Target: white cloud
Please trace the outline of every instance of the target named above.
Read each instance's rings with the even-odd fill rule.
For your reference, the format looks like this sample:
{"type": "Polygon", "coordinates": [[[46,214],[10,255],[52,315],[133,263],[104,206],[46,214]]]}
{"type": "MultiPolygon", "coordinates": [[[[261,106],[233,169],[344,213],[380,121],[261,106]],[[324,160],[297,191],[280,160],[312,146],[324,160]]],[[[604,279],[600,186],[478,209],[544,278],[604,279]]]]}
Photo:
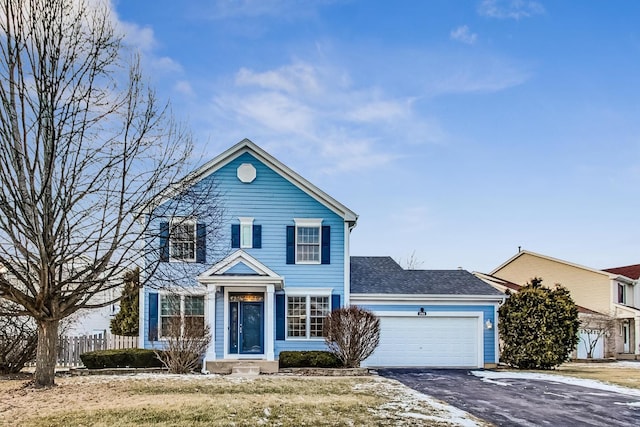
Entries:
{"type": "Polygon", "coordinates": [[[517,20],[528,17],[545,13],[545,8],[540,2],[533,0],[483,0],[478,8],[478,13],[483,16],[500,19],[513,19],[517,20]]]}
{"type": "Polygon", "coordinates": [[[406,116],[410,109],[410,104],[407,102],[401,102],[389,100],[387,101],[374,101],[360,105],[358,105],[351,111],[347,112],[347,118],[356,122],[375,122],[381,120],[386,121],[395,119],[406,116]]]}
{"type": "Polygon", "coordinates": [[[459,41],[463,43],[473,45],[477,40],[477,34],[471,33],[467,25],[463,25],[456,28],[450,32],[450,38],[453,40],[459,41]]]}
{"type": "Polygon", "coordinates": [[[175,91],[183,95],[189,96],[193,96],[195,93],[189,81],[183,80],[179,80],[174,86],[174,91],[175,91]]]}
{"type": "Polygon", "coordinates": [[[317,92],[320,87],[316,77],[316,73],[314,68],[307,64],[301,63],[298,63],[282,67],[278,69],[259,73],[254,72],[245,68],[241,68],[236,75],[236,83],[240,86],[249,86],[254,85],[265,89],[283,91],[291,93],[298,92],[317,92]]]}

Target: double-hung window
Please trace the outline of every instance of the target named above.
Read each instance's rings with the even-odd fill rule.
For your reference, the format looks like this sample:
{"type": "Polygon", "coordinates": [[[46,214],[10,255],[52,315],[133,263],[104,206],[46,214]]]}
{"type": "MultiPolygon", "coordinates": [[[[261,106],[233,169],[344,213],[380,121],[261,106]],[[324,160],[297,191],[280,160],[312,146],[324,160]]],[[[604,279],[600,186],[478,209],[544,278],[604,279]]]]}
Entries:
{"type": "Polygon", "coordinates": [[[320,264],[321,260],[321,219],[296,219],[295,242],[296,263],[303,264],[320,264]]]}
{"type": "Polygon", "coordinates": [[[170,236],[170,256],[172,260],[191,261],[196,261],[196,224],[194,220],[185,218],[173,217],[171,221],[169,236],[170,236]]]}
{"type": "Polygon", "coordinates": [[[203,336],[205,327],[204,310],[204,295],[197,295],[160,294],[160,337],[185,336],[203,336]]]}
{"type": "Polygon", "coordinates": [[[323,337],[323,330],[324,320],[331,310],[330,290],[318,290],[314,293],[303,294],[294,292],[287,295],[287,338],[315,339],[323,337]]]}

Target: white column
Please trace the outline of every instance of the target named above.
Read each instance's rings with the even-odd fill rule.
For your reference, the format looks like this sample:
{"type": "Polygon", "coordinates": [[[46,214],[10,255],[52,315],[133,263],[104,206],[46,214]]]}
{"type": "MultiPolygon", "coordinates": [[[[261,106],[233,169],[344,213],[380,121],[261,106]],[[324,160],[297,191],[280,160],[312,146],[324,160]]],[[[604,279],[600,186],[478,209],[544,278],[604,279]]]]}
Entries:
{"type": "Polygon", "coordinates": [[[274,317],[275,307],[275,297],[274,299],[275,286],[272,284],[266,286],[266,300],[265,309],[266,313],[265,342],[265,355],[267,360],[271,361],[275,360],[274,347],[275,315],[274,317]]]}
{"type": "Polygon", "coordinates": [[[206,361],[216,361],[215,346],[215,339],[216,333],[215,329],[216,297],[216,285],[207,285],[206,304],[206,311],[207,309],[206,321],[210,328],[211,337],[211,341],[204,357],[202,371],[206,372],[206,361]]]}
{"type": "Polygon", "coordinates": [[[634,354],[639,355],[640,353],[640,317],[636,316],[634,319],[634,344],[635,348],[634,350],[634,354]]]}

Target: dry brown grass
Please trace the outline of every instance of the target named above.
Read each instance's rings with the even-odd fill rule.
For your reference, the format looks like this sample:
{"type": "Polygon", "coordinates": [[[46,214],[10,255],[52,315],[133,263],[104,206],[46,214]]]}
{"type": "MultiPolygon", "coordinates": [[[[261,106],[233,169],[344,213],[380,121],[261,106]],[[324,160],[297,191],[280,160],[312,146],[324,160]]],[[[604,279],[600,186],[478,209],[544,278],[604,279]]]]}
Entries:
{"type": "Polygon", "coordinates": [[[451,414],[434,402],[419,396],[396,382],[375,377],[342,378],[266,376],[251,379],[211,376],[192,376],[142,375],[138,376],[106,376],[57,378],[57,387],[39,390],[25,387],[26,381],[17,379],[0,381],[0,424],[11,426],[207,426],[253,426],[257,425],[308,426],[356,426],[390,425],[437,426],[456,425],[447,421],[458,414],[451,414]]]}
{"type": "Polygon", "coordinates": [[[546,372],[586,379],[591,379],[633,388],[640,388],[640,363],[637,367],[625,367],[625,365],[614,363],[566,363],[554,371],[546,371],[546,372]]]}

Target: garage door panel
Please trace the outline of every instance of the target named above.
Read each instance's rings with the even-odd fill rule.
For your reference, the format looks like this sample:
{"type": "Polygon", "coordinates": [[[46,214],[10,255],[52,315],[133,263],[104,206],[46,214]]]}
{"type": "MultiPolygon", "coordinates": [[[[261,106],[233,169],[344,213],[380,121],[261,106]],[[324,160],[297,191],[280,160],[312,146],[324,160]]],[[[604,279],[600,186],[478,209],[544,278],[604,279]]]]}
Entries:
{"type": "Polygon", "coordinates": [[[478,367],[478,318],[474,317],[380,317],[381,325],[380,344],[374,353],[362,364],[366,366],[421,366],[444,367],[478,367]]]}

